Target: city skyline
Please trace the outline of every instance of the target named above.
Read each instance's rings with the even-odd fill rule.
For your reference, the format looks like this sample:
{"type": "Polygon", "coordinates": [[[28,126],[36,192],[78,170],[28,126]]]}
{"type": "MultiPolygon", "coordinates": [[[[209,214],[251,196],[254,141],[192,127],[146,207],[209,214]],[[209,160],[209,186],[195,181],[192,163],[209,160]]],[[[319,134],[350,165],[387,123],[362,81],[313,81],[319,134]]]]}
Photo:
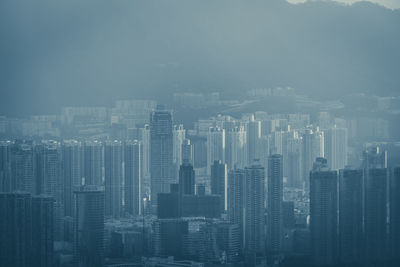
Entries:
{"type": "Polygon", "coordinates": [[[206,267],[396,267],[400,264],[400,6],[400,0],[190,0],[113,0],[24,1],[0,0],[0,181],[0,267],[153,267],[157,266],[206,267]]]}

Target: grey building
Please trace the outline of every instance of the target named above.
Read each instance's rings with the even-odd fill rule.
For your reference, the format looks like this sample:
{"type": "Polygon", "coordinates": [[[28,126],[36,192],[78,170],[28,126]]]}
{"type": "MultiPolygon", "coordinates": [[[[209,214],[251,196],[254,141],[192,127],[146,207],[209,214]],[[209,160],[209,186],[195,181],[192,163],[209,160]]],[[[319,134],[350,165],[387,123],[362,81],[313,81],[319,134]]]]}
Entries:
{"type": "Polygon", "coordinates": [[[379,261],[383,260],[388,256],[387,249],[387,216],[388,218],[387,209],[387,196],[388,176],[388,172],[386,168],[375,168],[371,169],[365,169],[365,205],[364,216],[365,238],[365,259],[368,261],[379,261]]]}
{"type": "Polygon", "coordinates": [[[363,171],[361,170],[347,168],[339,171],[339,258],[342,263],[348,264],[360,262],[363,256],[363,208],[363,171]]]}
{"type": "Polygon", "coordinates": [[[36,194],[36,159],[34,151],[34,147],[32,143],[24,142],[19,142],[14,144],[12,148],[11,169],[12,174],[11,185],[11,192],[16,190],[28,192],[32,194],[36,194]]]}
{"type": "Polygon", "coordinates": [[[32,208],[31,195],[27,193],[18,192],[20,193],[0,193],[0,266],[29,267],[31,263],[32,249],[31,245],[32,239],[32,208]]]}
{"type": "Polygon", "coordinates": [[[190,139],[185,139],[182,144],[182,162],[187,162],[193,165],[194,165],[194,145],[192,144],[190,139]]]}
{"type": "Polygon", "coordinates": [[[228,179],[228,212],[229,222],[239,225],[240,241],[242,247],[244,243],[243,239],[244,237],[243,229],[244,231],[244,214],[245,194],[246,172],[242,169],[236,169],[229,172],[228,179]]]}
{"type": "Polygon", "coordinates": [[[32,211],[32,247],[31,254],[32,252],[31,265],[33,267],[50,267],[54,266],[53,252],[54,232],[54,198],[50,196],[40,195],[42,196],[33,196],[31,205],[32,211]]]}
{"type": "Polygon", "coordinates": [[[76,203],[74,221],[74,252],[75,266],[82,267],[100,267],[104,266],[104,191],[95,186],[86,186],[80,188],[79,191],[75,191],[75,205],[76,203]]]}
{"type": "Polygon", "coordinates": [[[255,162],[252,166],[245,168],[246,179],[245,180],[244,218],[244,249],[247,254],[265,254],[265,233],[264,229],[265,225],[264,206],[264,201],[265,199],[264,192],[265,172],[263,167],[259,163],[255,162]]]}
{"type": "Polygon", "coordinates": [[[63,186],[63,191],[64,199],[63,197],[64,213],[65,216],[74,216],[75,213],[74,208],[74,195],[73,191],[78,187],[82,185],[83,159],[83,152],[81,143],[77,141],[73,140],[63,141],[62,150],[62,163],[61,170],[62,168],[63,186]]]}
{"type": "Polygon", "coordinates": [[[86,141],[84,144],[84,176],[84,185],[94,185],[98,186],[103,184],[103,169],[104,155],[103,146],[101,142],[97,141],[86,141]]]}
{"type": "Polygon", "coordinates": [[[119,218],[122,214],[122,171],[123,153],[123,149],[122,145],[120,141],[110,141],[106,143],[104,149],[104,164],[105,176],[104,180],[105,190],[105,216],[111,216],[115,218],[119,218]]]}
{"type": "Polygon", "coordinates": [[[173,165],[173,136],[172,115],[170,111],[164,110],[162,106],[157,106],[157,109],[151,113],[150,120],[150,161],[151,183],[151,199],[154,206],[157,202],[157,195],[160,193],[165,193],[169,192],[170,184],[175,183],[177,179],[173,176],[174,172],[173,165]]]}
{"type": "Polygon", "coordinates": [[[137,141],[128,141],[124,146],[124,206],[124,211],[132,215],[137,215],[142,214],[142,200],[145,195],[144,193],[143,180],[143,148],[141,143],[137,141]]]}
{"type": "Polygon", "coordinates": [[[248,155],[247,159],[249,164],[252,164],[255,159],[259,159],[258,149],[259,141],[261,137],[261,121],[255,120],[254,121],[254,117],[248,122],[247,129],[247,149],[248,155]]]}
{"type": "Polygon", "coordinates": [[[9,141],[0,141],[0,192],[10,192],[12,183],[11,176],[11,151],[12,145],[13,143],[9,141]]]}
{"type": "Polygon", "coordinates": [[[180,194],[183,195],[194,195],[195,193],[195,173],[193,167],[188,161],[184,161],[182,165],[180,166],[179,175],[179,180],[180,194]]]}
{"type": "Polygon", "coordinates": [[[323,158],[317,158],[310,175],[310,219],[311,241],[311,249],[312,263],[315,265],[332,265],[336,263],[337,259],[337,172],[329,170],[327,166],[327,160],[323,158]]]}
{"type": "Polygon", "coordinates": [[[388,182],[387,155],[387,151],[380,151],[378,147],[372,147],[363,152],[364,191],[364,245],[365,251],[364,259],[369,262],[373,261],[373,262],[385,260],[388,256],[388,245],[387,224],[388,212],[387,207],[388,191],[387,193],[388,182]]]}
{"type": "Polygon", "coordinates": [[[283,199],[283,159],[282,155],[276,154],[270,156],[268,160],[268,220],[267,227],[268,231],[267,236],[267,253],[270,255],[278,255],[281,251],[282,247],[283,229],[282,215],[283,215],[282,205],[283,199]]]}
{"type": "Polygon", "coordinates": [[[392,258],[395,260],[400,260],[400,255],[398,250],[400,247],[400,167],[395,167],[392,172],[390,188],[391,188],[390,197],[390,226],[391,246],[392,258]]]}
{"type": "Polygon", "coordinates": [[[221,212],[223,212],[228,209],[227,208],[227,185],[228,187],[227,180],[227,165],[220,160],[216,160],[211,167],[211,194],[218,195],[221,197],[221,212]]]}

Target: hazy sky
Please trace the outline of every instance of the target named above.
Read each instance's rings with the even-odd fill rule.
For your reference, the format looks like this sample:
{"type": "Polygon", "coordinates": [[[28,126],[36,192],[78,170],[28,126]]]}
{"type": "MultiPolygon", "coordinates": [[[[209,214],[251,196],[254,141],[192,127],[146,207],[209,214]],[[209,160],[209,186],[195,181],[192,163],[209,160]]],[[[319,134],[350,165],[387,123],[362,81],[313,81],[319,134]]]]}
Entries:
{"type": "MultiPolygon", "coordinates": [[[[368,1],[380,4],[392,9],[396,9],[400,8],[400,0],[325,0],[328,1],[334,1],[350,4],[357,2],[364,1],[368,1]]],[[[288,2],[295,3],[300,3],[308,1],[309,0],[288,0],[288,2]]],[[[314,1],[316,0],[312,0],[314,1]]]]}
{"type": "Polygon", "coordinates": [[[43,0],[0,0],[0,115],[50,114],[59,112],[61,106],[80,105],[112,105],[116,99],[152,98],[162,101],[172,97],[172,93],[185,91],[196,92],[220,91],[223,97],[238,98],[247,89],[281,86],[289,86],[296,88],[297,92],[326,98],[361,92],[382,95],[398,94],[400,79],[398,72],[400,68],[400,9],[394,11],[371,4],[347,6],[324,3],[301,5],[291,5],[283,0],[204,0],[200,1],[118,0],[71,0],[65,1],[43,0]]]}

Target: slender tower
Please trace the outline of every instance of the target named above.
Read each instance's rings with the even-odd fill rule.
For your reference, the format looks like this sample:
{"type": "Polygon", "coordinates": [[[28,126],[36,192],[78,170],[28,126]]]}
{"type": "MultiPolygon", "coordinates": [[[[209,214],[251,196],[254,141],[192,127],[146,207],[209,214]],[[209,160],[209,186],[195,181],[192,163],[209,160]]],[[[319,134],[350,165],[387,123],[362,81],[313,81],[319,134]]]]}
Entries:
{"type": "Polygon", "coordinates": [[[164,109],[160,104],[155,111],[151,113],[150,122],[150,161],[151,183],[151,199],[153,206],[157,206],[157,195],[160,193],[168,193],[170,188],[170,184],[176,183],[177,179],[173,175],[173,135],[172,116],[171,112],[164,109]]]}
{"type": "Polygon", "coordinates": [[[283,227],[282,220],[283,185],[283,160],[282,155],[276,154],[269,157],[268,166],[268,222],[267,226],[268,230],[267,239],[267,253],[270,255],[277,255],[281,252],[282,244],[283,227]]]}

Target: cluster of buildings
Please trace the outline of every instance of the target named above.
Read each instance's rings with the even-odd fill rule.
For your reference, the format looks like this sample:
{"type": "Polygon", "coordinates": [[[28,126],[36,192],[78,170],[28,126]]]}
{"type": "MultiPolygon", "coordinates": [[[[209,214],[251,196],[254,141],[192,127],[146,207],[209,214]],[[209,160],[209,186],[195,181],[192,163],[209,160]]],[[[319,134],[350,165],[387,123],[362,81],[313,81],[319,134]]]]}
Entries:
{"type": "MultiPolygon", "coordinates": [[[[192,129],[187,129],[181,124],[175,124],[172,111],[151,101],[119,101],[111,111],[96,108],[88,109],[63,109],[62,125],[71,125],[70,138],[0,141],[0,266],[7,266],[244,266],[284,266],[287,259],[296,259],[301,263],[323,266],[338,264],[360,264],[388,262],[398,259],[400,243],[400,168],[388,163],[387,152],[374,147],[365,150],[358,161],[350,158],[348,124],[342,118],[332,118],[326,111],[313,118],[308,114],[268,114],[264,112],[244,114],[239,118],[224,115],[196,120],[192,129]],[[112,121],[110,131],[106,134],[100,130],[108,117],[112,121]]],[[[179,96],[180,101],[189,101],[193,96],[179,96]]]]}

